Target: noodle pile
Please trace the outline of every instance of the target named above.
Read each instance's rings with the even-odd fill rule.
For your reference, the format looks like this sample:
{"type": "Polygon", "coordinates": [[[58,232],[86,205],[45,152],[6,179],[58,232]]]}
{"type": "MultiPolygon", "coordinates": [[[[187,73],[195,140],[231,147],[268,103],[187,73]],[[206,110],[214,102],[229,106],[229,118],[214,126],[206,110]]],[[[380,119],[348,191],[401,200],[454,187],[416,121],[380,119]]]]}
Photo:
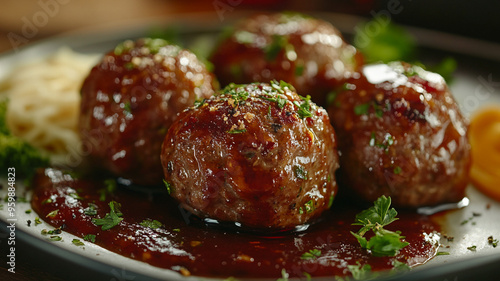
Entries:
{"type": "Polygon", "coordinates": [[[99,56],[79,54],[67,48],[62,48],[52,55],[42,60],[24,65],[14,69],[6,80],[2,81],[2,88],[6,89],[5,95],[9,100],[6,118],[8,126],[12,134],[24,140],[34,146],[47,152],[53,164],[65,165],[78,164],[73,162],[82,157],[80,140],[77,130],[77,126],[79,113],[80,97],[79,91],[83,81],[91,69],[97,62],[99,56]]]}

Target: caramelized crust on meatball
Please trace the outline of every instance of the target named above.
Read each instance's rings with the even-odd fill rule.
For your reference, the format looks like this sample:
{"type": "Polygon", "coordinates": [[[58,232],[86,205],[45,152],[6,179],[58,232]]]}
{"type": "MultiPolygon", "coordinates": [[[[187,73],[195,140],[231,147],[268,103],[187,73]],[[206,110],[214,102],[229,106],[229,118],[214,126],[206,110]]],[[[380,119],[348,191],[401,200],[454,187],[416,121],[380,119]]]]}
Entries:
{"type": "Polygon", "coordinates": [[[334,174],[339,165],[334,132],[325,110],[317,106],[307,98],[300,97],[290,84],[274,82],[268,84],[230,85],[214,96],[183,112],[170,128],[163,144],[161,158],[164,169],[166,183],[172,196],[186,209],[199,217],[215,219],[222,222],[236,222],[249,228],[269,230],[290,229],[308,222],[330,207],[337,190],[334,174]]]}
{"type": "Polygon", "coordinates": [[[238,83],[267,82],[273,79],[287,81],[295,87],[298,93],[311,95],[313,101],[319,105],[326,105],[326,96],[333,87],[343,83],[343,80],[353,72],[358,70],[362,62],[361,54],[352,46],[346,43],[338,30],[326,21],[309,17],[296,13],[277,13],[275,14],[258,14],[248,18],[237,24],[232,32],[222,40],[212,55],[211,60],[215,67],[215,73],[222,85],[226,85],[232,82],[238,83]]]}
{"type": "Polygon", "coordinates": [[[118,176],[129,179],[138,184],[149,185],[162,183],[162,169],[160,161],[161,144],[167,131],[179,112],[192,105],[196,99],[210,97],[214,92],[214,78],[193,53],[159,39],[141,39],[135,42],[127,41],[120,44],[112,51],[106,54],[99,64],[94,67],[84,82],[81,91],[81,110],[79,122],[79,131],[90,160],[95,166],[106,169],[118,176]]]}
{"type": "Polygon", "coordinates": [[[394,204],[398,206],[413,207],[460,201],[464,196],[464,190],[468,183],[468,173],[470,166],[470,148],[467,137],[467,124],[442,77],[437,74],[426,71],[419,67],[403,63],[396,62],[388,65],[380,64],[365,66],[360,74],[348,80],[339,92],[329,108],[329,112],[332,123],[338,135],[341,167],[338,175],[341,186],[354,191],[357,196],[371,202],[382,195],[391,196],[394,204]]]}

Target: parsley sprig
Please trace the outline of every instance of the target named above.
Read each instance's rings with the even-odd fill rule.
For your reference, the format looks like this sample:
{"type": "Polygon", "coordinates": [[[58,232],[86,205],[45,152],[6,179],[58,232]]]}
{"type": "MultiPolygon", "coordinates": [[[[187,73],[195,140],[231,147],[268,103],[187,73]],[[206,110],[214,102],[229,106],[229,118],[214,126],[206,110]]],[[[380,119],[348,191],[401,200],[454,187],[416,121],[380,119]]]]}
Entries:
{"type": "Polygon", "coordinates": [[[115,201],[110,201],[109,204],[110,208],[110,212],[106,214],[104,218],[100,219],[93,219],[92,221],[95,225],[100,226],[102,230],[107,230],[112,228],[117,225],[123,220],[122,215],[123,217],[123,213],[118,209],[121,207],[121,204],[115,201]]]}
{"type": "Polygon", "coordinates": [[[394,256],[403,248],[405,247],[410,243],[402,241],[405,237],[400,235],[402,233],[398,231],[395,232],[384,229],[384,227],[397,220],[397,212],[394,208],[390,208],[391,202],[391,198],[389,197],[381,196],[375,201],[373,206],[356,215],[355,222],[353,225],[361,225],[362,227],[357,233],[351,232],[351,233],[359,242],[362,248],[369,250],[374,256],[394,256]],[[375,234],[370,239],[369,241],[363,236],[370,230],[375,234]]]}

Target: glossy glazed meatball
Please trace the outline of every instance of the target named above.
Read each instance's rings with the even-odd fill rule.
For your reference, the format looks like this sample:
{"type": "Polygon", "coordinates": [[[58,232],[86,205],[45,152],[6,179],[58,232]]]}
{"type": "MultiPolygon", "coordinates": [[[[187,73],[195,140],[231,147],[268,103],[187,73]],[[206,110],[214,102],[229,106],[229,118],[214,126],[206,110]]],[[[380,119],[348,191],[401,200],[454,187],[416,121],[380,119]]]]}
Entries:
{"type": "Polygon", "coordinates": [[[166,181],[172,196],[180,202],[185,209],[201,217],[206,217],[225,222],[236,222],[246,227],[268,230],[292,229],[317,217],[331,205],[337,189],[334,173],[339,166],[334,133],[325,110],[317,106],[306,98],[302,98],[294,91],[292,86],[285,83],[273,82],[269,84],[230,85],[211,98],[181,113],[169,130],[164,141],[161,156],[166,181]]]}
{"type": "Polygon", "coordinates": [[[362,62],[361,54],[356,52],[355,48],[344,41],[339,31],[327,22],[295,13],[277,13],[275,14],[258,14],[248,18],[236,25],[233,31],[222,40],[212,55],[211,60],[215,67],[215,73],[222,85],[226,85],[232,82],[238,83],[267,82],[273,79],[287,81],[295,87],[298,93],[311,95],[313,101],[319,105],[325,105],[327,95],[333,87],[343,83],[344,79],[354,71],[358,70],[362,62]]]}
{"type": "Polygon", "coordinates": [[[106,54],[100,63],[93,68],[83,84],[81,91],[81,111],[79,121],[79,130],[85,149],[89,154],[89,158],[95,167],[107,169],[118,176],[129,179],[138,184],[149,185],[162,183],[163,174],[160,159],[161,145],[167,131],[179,112],[192,105],[196,99],[210,97],[214,91],[214,79],[195,55],[174,45],[169,45],[166,41],[158,39],[140,39],[136,41],[126,41],[120,44],[112,51],[106,54]]]}
{"type": "Polygon", "coordinates": [[[414,207],[460,201],[464,196],[464,190],[468,182],[468,172],[470,165],[470,149],[467,138],[467,124],[442,77],[437,74],[426,71],[419,67],[397,62],[388,64],[366,65],[360,74],[348,80],[328,109],[332,123],[338,135],[341,167],[338,181],[355,192],[357,196],[371,202],[382,195],[391,196],[394,204],[399,206],[414,207]]]}

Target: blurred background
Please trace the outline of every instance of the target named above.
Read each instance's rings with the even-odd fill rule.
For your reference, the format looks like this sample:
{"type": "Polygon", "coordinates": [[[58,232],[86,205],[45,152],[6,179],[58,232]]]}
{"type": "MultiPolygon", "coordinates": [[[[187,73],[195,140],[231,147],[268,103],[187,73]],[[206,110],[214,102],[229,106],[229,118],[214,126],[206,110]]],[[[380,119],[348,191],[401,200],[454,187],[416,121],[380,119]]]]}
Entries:
{"type": "Polygon", "coordinates": [[[351,14],[370,18],[381,11],[393,10],[399,12],[390,14],[393,22],[436,30],[494,42],[500,42],[500,18],[497,13],[500,7],[500,0],[479,0],[475,1],[457,0],[434,1],[430,0],[312,0],[196,0],[185,1],[175,0],[20,0],[2,0],[0,11],[0,53],[6,52],[54,35],[86,29],[96,29],[123,23],[137,22],[189,13],[202,12],[213,15],[214,21],[220,20],[220,13],[228,13],[238,10],[296,10],[306,12],[318,11],[351,14]]]}

